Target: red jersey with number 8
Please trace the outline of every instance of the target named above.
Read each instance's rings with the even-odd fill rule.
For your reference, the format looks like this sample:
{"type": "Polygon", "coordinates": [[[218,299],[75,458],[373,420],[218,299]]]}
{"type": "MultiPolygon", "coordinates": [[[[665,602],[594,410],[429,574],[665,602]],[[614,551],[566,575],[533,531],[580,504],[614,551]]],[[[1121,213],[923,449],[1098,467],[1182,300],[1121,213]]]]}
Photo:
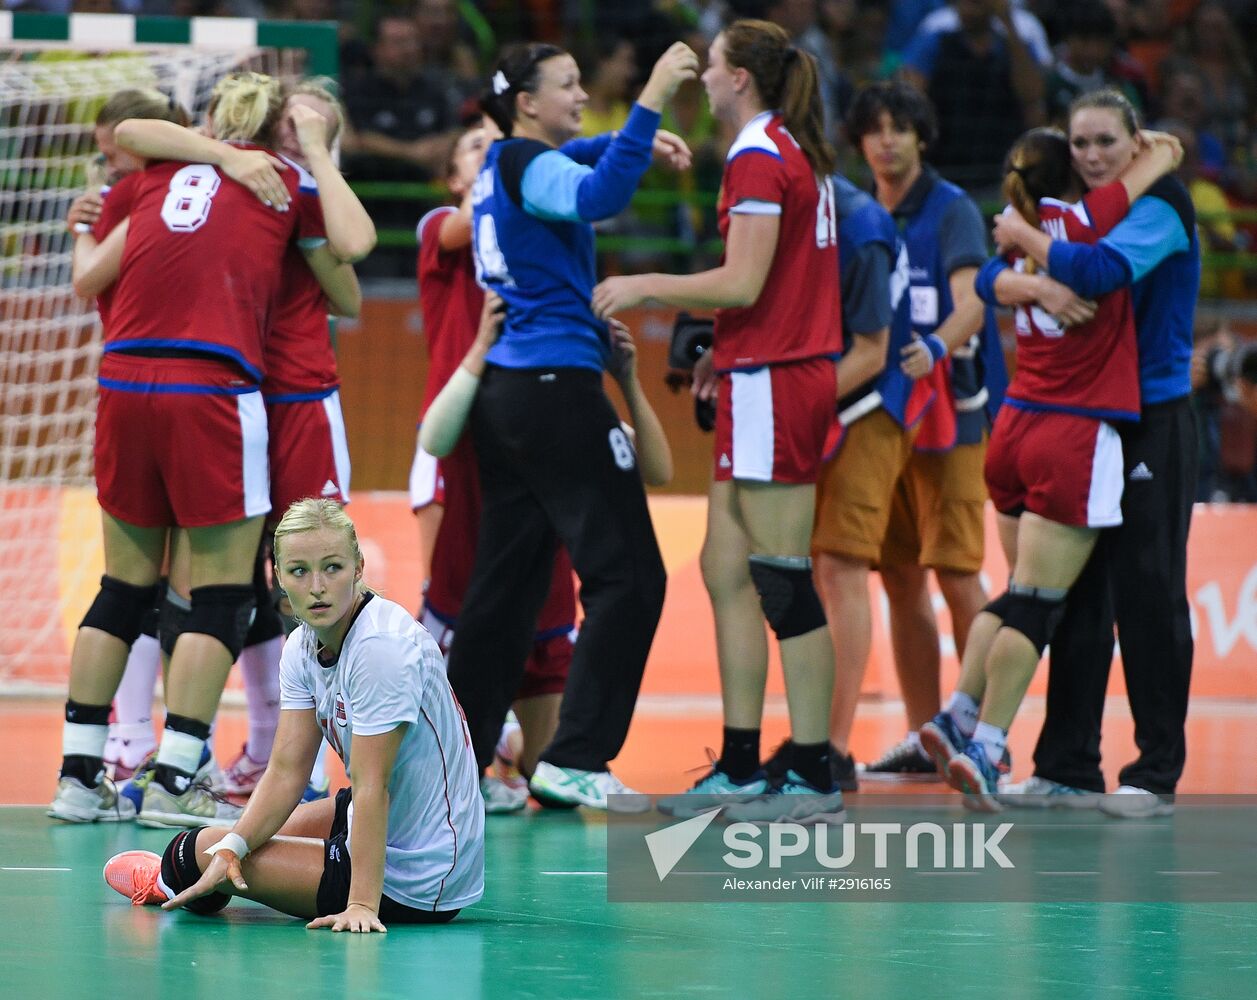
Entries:
{"type": "Polygon", "coordinates": [[[770,270],[757,301],[749,306],[716,310],[714,340],[714,368],[721,371],[841,354],[842,338],[836,210],[832,183],[828,178],[818,179],[802,150],[785,127],[780,113],[763,112],[745,125],[728,152],[718,206],[718,219],[721,236],[727,241],[731,215],[778,216],[781,226],[770,270]]]}
{"type": "MultiPolygon", "coordinates": [[[[223,176],[211,165],[160,161],[147,168],[127,190],[129,227],[107,333],[104,351],[193,350],[232,361],[256,383],[263,377],[263,339],[272,319],[285,253],[292,240],[318,240],[325,237],[321,210],[311,177],[294,165],[280,174],[293,197],[288,212],[280,212],[261,203],[247,188],[223,176]]],[[[244,148],[261,149],[251,144],[240,144],[244,148]]]]}

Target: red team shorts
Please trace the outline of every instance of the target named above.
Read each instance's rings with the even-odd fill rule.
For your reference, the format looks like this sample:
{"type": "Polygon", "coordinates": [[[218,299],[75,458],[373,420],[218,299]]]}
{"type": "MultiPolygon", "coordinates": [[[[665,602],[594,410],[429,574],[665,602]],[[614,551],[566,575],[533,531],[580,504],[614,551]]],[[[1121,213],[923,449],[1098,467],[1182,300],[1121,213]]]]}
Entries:
{"type": "Polygon", "coordinates": [[[993,505],[1003,514],[1016,514],[1026,510],[1060,524],[1100,529],[1122,524],[1123,455],[1120,437],[1112,426],[1097,418],[1072,414],[1026,410],[1006,405],[1000,411],[995,422],[985,466],[985,475],[993,505]]]}
{"type": "Polygon", "coordinates": [[[261,394],[232,366],[211,360],[177,358],[157,359],[111,352],[102,356],[94,454],[98,499],[103,510],[121,521],[140,527],[202,527],[222,525],[267,513],[270,509],[267,449],[267,417],[261,394]]]}
{"type": "Polygon", "coordinates": [[[714,453],[716,481],[741,480],[795,484],[815,483],[818,479],[828,433],[836,418],[836,380],[834,360],[828,358],[815,358],[797,362],[769,365],[751,371],[722,373],[719,377],[714,453]]]}
{"type": "Polygon", "coordinates": [[[269,452],[271,476],[271,501],[275,519],[279,519],[293,502],[308,497],[333,499],[343,504],[349,503],[350,465],[347,441],[338,390],[321,399],[268,403],[266,407],[269,424],[269,452]]]}

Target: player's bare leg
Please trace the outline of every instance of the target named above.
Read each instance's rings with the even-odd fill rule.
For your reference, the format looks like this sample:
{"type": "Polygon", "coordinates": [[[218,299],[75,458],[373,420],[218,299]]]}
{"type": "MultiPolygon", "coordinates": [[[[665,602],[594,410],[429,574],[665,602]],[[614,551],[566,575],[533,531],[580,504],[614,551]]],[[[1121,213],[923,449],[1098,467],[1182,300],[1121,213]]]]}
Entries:
{"type": "Polygon", "coordinates": [[[825,610],[835,657],[834,688],[829,721],[830,740],[841,753],[849,754],[849,742],[872,643],[872,616],[868,587],[870,570],[867,562],[838,554],[821,552],[815,558],[814,573],[825,610]]]}

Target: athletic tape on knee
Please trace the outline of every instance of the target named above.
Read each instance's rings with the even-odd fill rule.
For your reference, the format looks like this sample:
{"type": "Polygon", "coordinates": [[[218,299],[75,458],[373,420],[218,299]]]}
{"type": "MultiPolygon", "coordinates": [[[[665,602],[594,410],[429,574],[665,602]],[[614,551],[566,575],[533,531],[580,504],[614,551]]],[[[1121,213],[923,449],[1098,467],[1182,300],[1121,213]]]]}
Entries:
{"type": "Polygon", "coordinates": [[[156,584],[148,586],[135,586],[106,575],[101,578],[100,589],[80,624],[80,628],[89,627],[103,631],[123,641],[128,647],[134,644],[140,633],[146,616],[151,610],[157,600],[158,588],[156,584]]]}
{"type": "Polygon", "coordinates": [[[158,639],[162,650],[169,658],[172,654],[179,635],[187,629],[187,624],[191,609],[191,601],[177,593],[172,587],[167,586],[158,614],[158,639]]]}
{"type": "Polygon", "coordinates": [[[191,592],[191,609],[184,632],[211,636],[219,641],[230,653],[233,661],[239,656],[254,616],[255,606],[254,588],[250,585],[215,585],[193,588],[191,592]]]}
{"type": "Polygon", "coordinates": [[[1027,638],[1039,654],[1043,652],[1064,615],[1066,590],[1051,588],[1038,588],[1010,583],[1008,607],[1003,618],[1003,626],[1019,632],[1027,638]]]}
{"type": "Polygon", "coordinates": [[[759,596],[765,617],[779,639],[783,640],[805,634],[826,625],[826,617],[813,583],[811,559],[806,557],[772,556],[751,555],[748,560],[751,578],[759,596]]]}

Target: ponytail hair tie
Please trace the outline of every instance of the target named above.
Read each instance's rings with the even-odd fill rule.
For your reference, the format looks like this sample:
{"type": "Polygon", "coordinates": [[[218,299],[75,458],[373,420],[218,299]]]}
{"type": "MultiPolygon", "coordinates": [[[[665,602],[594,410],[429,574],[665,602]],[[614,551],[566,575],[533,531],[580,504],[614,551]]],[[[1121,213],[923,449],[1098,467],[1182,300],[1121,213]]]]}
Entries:
{"type": "Polygon", "coordinates": [[[495,95],[500,95],[510,89],[510,84],[505,74],[502,70],[498,70],[494,75],[492,79],[492,86],[495,95]]]}
{"type": "Polygon", "coordinates": [[[787,47],[784,59],[785,64],[788,65],[794,62],[799,58],[800,52],[796,46],[792,45],[787,47]]]}

